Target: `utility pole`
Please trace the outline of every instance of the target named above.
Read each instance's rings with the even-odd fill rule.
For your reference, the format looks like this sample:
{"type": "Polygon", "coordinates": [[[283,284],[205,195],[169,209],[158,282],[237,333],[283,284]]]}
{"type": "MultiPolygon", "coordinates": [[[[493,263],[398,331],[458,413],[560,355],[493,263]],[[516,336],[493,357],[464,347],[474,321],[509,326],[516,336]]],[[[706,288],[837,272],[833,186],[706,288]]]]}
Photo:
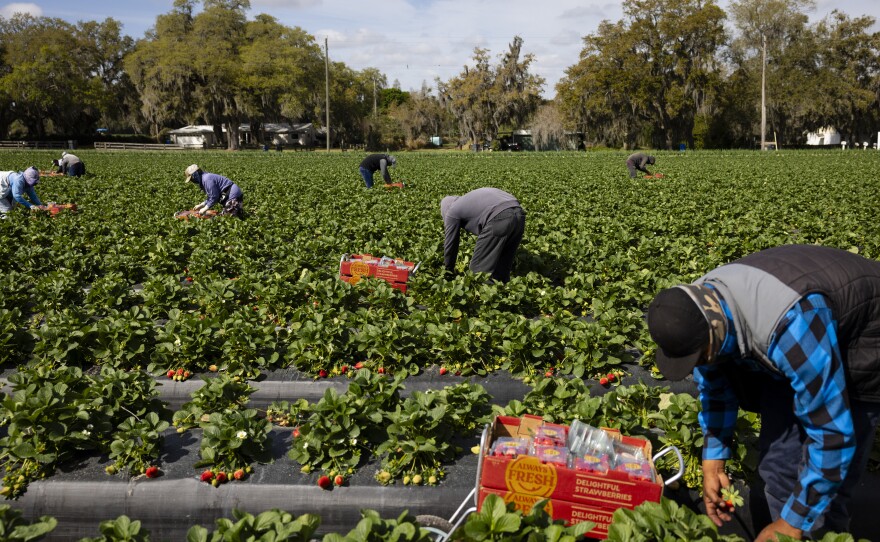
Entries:
{"type": "Polygon", "coordinates": [[[329,63],[328,42],[328,38],[325,36],[325,92],[326,114],[326,119],[325,123],[326,131],[326,150],[330,152],[330,113],[329,90],[329,63]]]}
{"type": "Polygon", "coordinates": [[[767,54],[767,42],[766,33],[762,33],[762,61],[761,84],[761,151],[766,150],[766,76],[767,54]]]}

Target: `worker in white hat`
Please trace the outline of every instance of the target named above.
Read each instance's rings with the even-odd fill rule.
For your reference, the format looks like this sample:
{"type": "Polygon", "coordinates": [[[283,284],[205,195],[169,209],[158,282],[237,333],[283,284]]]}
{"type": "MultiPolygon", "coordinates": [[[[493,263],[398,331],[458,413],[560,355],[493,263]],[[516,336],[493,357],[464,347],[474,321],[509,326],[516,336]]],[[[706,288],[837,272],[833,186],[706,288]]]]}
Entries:
{"type": "Polygon", "coordinates": [[[53,160],[53,165],[57,167],[57,173],[62,173],[68,176],[77,177],[85,175],[86,171],[84,163],[80,158],[63,150],[61,160],[53,160]]]}
{"type": "Polygon", "coordinates": [[[239,186],[226,177],[214,173],[204,172],[197,164],[192,164],[185,169],[185,180],[187,184],[192,183],[197,185],[206,195],[206,199],[192,209],[203,214],[219,203],[223,208],[220,214],[240,217],[242,212],[243,194],[239,186]]]}

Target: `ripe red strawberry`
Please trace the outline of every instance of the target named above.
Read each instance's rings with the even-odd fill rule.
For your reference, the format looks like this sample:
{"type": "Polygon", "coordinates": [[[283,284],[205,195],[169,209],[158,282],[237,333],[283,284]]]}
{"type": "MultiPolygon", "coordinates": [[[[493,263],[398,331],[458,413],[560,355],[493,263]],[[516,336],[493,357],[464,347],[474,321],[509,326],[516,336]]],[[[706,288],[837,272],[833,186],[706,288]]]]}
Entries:
{"type": "Polygon", "coordinates": [[[191,376],[191,372],[187,370],[185,372],[184,370],[183,377],[185,378],[189,378],[191,376]]]}
{"type": "Polygon", "coordinates": [[[318,479],[317,484],[318,486],[326,490],[331,488],[332,487],[332,483],[329,477],[325,475],[323,475],[318,479]]]}
{"type": "Polygon", "coordinates": [[[355,369],[362,369],[364,366],[363,362],[357,362],[355,365],[355,369]]]}
{"type": "Polygon", "coordinates": [[[384,367],[379,367],[377,371],[380,374],[384,374],[385,372],[385,371],[384,367]]]}
{"type": "Polygon", "coordinates": [[[150,478],[154,478],[159,476],[160,472],[158,467],[154,466],[150,466],[146,468],[145,473],[146,477],[150,478]]]}
{"type": "Polygon", "coordinates": [[[242,469],[237,469],[233,474],[233,476],[235,480],[239,480],[243,479],[245,475],[245,471],[242,469]]]}
{"type": "Polygon", "coordinates": [[[178,376],[183,376],[185,371],[184,370],[183,368],[178,368],[175,374],[178,376]]]}
{"type": "Polygon", "coordinates": [[[348,365],[342,365],[340,368],[341,375],[342,374],[346,374],[346,373],[348,369],[348,365]]]}
{"type": "Polygon", "coordinates": [[[334,484],[337,486],[342,486],[345,481],[344,477],[341,475],[336,475],[334,479],[334,484]]]}
{"type": "Polygon", "coordinates": [[[727,508],[732,510],[734,507],[735,506],[733,501],[731,500],[727,500],[725,503],[727,507],[727,508]]]}
{"type": "Polygon", "coordinates": [[[328,375],[327,371],[323,369],[319,370],[319,376],[322,378],[326,378],[328,375]]]}
{"type": "Polygon", "coordinates": [[[601,377],[599,381],[600,385],[604,386],[608,385],[609,381],[607,377],[601,377]]]}
{"type": "Polygon", "coordinates": [[[227,482],[228,478],[226,473],[222,471],[218,472],[216,476],[216,481],[217,479],[218,483],[223,483],[227,482]]]}
{"type": "Polygon", "coordinates": [[[547,370],[545,373],[545,377],[552,377],[553,375],[553,371],[551,370],[547,370]]]}
{"type": "Polygon", "coordinates": [[[607,377],[609,381],[609,382],[613,382],[616,380],[617,376],[615,373],[608,373],[607,377]]]}
{"type": "Polygon", "coordinates": [[[203,482],[210,482],[214,477],[213,471],[207,470],[201,474],[200,479],[203,482]]]}
{"type": "Polygon", "coordinates": [[[439,371],[440,376],[441,375],[443,375],[447,374],[448,370],[446,367],[441,367],[439,371]]]}
{"type": "Polygon", "coordinates": [[[293,429],[293,436],[294,438],[298,438],[300,435],[300,433],[298,427],[293,429]]]}
{"type": "Polygon", "coordinates": [[[169,378],[173,378],[175,375],[176,374],[174,370],[173,369],[169,369],[166,374],[167,377],[169,378]]]}

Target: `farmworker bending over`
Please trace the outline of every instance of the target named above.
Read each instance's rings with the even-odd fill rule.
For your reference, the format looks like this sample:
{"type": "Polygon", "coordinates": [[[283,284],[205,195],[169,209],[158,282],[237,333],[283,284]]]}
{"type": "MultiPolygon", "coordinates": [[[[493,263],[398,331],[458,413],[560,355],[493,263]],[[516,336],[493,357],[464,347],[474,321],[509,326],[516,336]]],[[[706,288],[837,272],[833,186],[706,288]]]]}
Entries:
{"type": "Polygon", "coordinates": [[[197,164],[193,164],[185,169],[186,183],[194,183],[207,195],[206,200],[194,207],[192,210],[204,214],[217,203],[224,207],[220,214],[240,217],[242,212],[243,194],[239,186],[226,177],[216,174],[202,171],[197,164]]]}
{"type": "Polygon", "coordinates": [[[646,169],[646,165],[655,165],[655,157],[642,153],[634,153],[627,158],[626,165],[630,175],[630,178],[635,178],[637,169],[651,176],[651,172],[646,169]]]}
{"type": "Polygon", "coordinates": [[[68,176],[77,177],[84,175],[86,172],[84,163],[76,156],[66,152],[62,152],[62,156],[60,160],[53,160],[53,165],[58,166],[57,173],[62,173],[68,176]]]}
{"type": "Polygon", "coordinates": [[[11,211],[17,202],[31,210],[37,210],[42,208],[42,204],[35,191],[34,187],[39,181],[40,176],[38,170],[32,166],[23,172],[5,171],[0,172],[0,219],[5,219],[7,213],[11,211]],[[25,194],[29,199],[24,199],[25,194]]]}
{"type": "Polygon", "coordinates": [[[512,195],[497,188],[485,187],[471,191],[461,196],[448,196],[441,199],[440,208],[445,230],[444,253],[444,263],[447,273],[454,273],[459,247],[461,228],[477,236],[474,252],[469,268],[473,272],[490,272],[493,279],[505,283],[509,281],[516,251],[523,237],[525,224],[525,213],[517,199],[512,195]]]}
{"type": "Polygon", "coordinates": [[[693,283],[662,290],[648,307],[647,326],[658,347],[655,363],[666,378],[680,381],[693,371],[703,409],[699,416],[705,440],[702,463],[704,500],[708,516],[719,526],[732,518],[719,492],[730,483],[723,467],[731,455],[738,408],[761,414],[759,471],[771,517],[762,523],[758,541],[775,540],[777,532],[799,539],[806,533],[818,531],[849,532],[851,490],[866,467],[880,411],[880,263],[840,249],[811,245],[787,245],[760,251],[710,271],[693,283]]]}
{"type": "Polygon", "coordinates": [[[392,180],[387,168],[396,165],[396,157],[385,154],[370,154],[361,163],[359,169],[367,188],[372,188],[373,184],[373,176],[376,171],[381,171],[383,179],[386,184],[391,184],[392,180]]]}

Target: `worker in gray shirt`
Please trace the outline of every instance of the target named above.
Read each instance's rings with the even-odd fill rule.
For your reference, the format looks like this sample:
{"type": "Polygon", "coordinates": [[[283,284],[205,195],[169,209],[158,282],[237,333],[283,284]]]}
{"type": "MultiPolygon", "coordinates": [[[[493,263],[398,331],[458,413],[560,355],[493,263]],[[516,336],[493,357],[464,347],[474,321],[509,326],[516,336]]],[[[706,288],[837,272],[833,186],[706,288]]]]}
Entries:
{"type": "Polygon", "coordinates": [[[642,153],[634,153],[627,158],[626,164],[631,178],[636,178],[636,170],[641,171],[648,175],[652,174],[646,169],[646,165],[655,165],[655,157],[642,153]]]}
{"type": "Polygon", "coordinates": [[[474,253],[468,268],[474,273],[481,272],[491,273],[493,279],[505,283],[509,281],[516,251],[523,237],[525,224],[525,213],[517,199],[512,195],[502,190],[490,187],[483,187],[459,196],[448,196],[441,199],[440,208],[445,230],[444,253],[444,265],[447,273],[454,273],[460,242],[460,231],[464,229],[477,237],[474,253]]]}
{"type": "Polygon", "coordinates": [[[53,165],[58,167],[57,173],[62,173],[68,176],[77,177],[84,175],[86,173],[84,164],[80,158],[70,153],[64,151],[60,160],[53,160],[53,165]]]}

